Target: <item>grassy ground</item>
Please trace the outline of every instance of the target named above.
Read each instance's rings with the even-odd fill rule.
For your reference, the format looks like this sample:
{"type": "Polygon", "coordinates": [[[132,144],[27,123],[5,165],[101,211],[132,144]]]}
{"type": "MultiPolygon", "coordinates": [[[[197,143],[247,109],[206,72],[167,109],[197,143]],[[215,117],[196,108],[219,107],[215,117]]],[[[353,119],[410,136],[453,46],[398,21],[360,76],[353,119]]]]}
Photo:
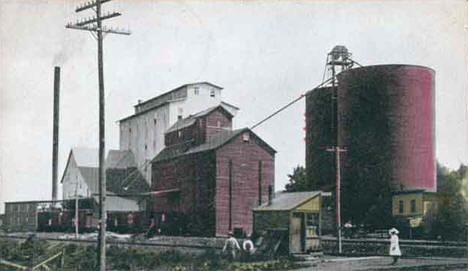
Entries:
{"type": "MultiPolygon", "coordinates": [[[[110,246],[107,251],[107,265],[109,270],[174,270],[179,271],[200,270],[284,270],[296,268],[297,266],[295,262],[288,258],[269,260],[232,261],[225,258],[214,251],[207,251],[201,254],[192,254],[173,251],[159,252],[152,251],[151,248],[144,248],[124,247],[110,246]]],[[[96,246],[70,244],[64,245],[61,243],[33,240],[25,242],[19,242],[0,240],[0,259],[24,265],[35,265],[45,259],[49,256],[61,251],[65,252],[64,262],[59,258],[48,263],[48,267],[54,270],[95,270],[96,262],[96,246]]],[[[1,270],[10,270],[3,265],[1,270]]]]}

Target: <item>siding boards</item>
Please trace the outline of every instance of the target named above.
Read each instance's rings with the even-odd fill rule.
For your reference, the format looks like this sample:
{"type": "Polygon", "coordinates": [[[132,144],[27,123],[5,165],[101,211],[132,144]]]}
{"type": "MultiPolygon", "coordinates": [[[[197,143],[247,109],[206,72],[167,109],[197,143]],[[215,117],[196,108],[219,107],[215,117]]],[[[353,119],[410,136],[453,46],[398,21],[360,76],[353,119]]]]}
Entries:
{"type": "Polygon", "coordinates": [[[252,208],[258,206],[259,196],[259,179],[261,179],[261,193],[262,202],[266,201],[268,197],[268,186],[274,184],[274,156],[258,145],[258,142],[251,136],[249,142],[244,142],[241,134],[216,151],[216,157],[217,172],[216,192],[218,196],[216,200],[216,235],[226,235],[229,231],[229,160],[232,160],[233,181],[232,190],[232,228],[241,228],[249,235],[252,231],[252,208]],[[258,167],[260,160],[262,164],[261,178],[258,177],[259,172],[258,167]]]}
{"type": "Polygon", "coordinates": [[[153,197],[152,211],[155,213],[179,213],[184,217],[186,224],[186,232],[190,234],[207,236],[214,235],[214,191],[215,165],[212,151],[199,154],[179,157],[174,160],[153,164],[153,190],[157,191],[177,188],[181,189],[179,193],[166,194],[153,197]]]}

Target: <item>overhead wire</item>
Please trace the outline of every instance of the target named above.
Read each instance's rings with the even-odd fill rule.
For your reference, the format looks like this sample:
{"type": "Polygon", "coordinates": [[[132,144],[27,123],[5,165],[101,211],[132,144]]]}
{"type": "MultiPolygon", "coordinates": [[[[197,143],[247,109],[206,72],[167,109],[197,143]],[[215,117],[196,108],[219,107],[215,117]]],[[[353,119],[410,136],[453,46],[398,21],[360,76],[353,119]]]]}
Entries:
{"type": "MultiPolygon", "coordinates": [[[[309,93],[327,84],[333,80],[335,78],[331,77],[326,80],[323,80],[325,78],[326,68],[323,75],[323,76],[322,83],[321,83],[312,89],[302,94],[297,98],[280,108],[275,111],[271,114],[269,115],[265,118],[253,125],[252,125],[250,129],[252,130],[265,122],[284,110],[297,102],[303,98],[309,93]]],[[[351,60],[351,61],[361,67],[363,67],[362,65],[350,58],[348,59],[351,60]]]]}
{"type": "MultiPolygon", "coordinates": [[[[323,80],[325,78],[323,77],[322,82],[312,89],[307,91],[299,96],[299,97],[293,100],[287,104],[276,110],[271,114],[266,117],[250,127],[251,131],[252,130],[259,126],[273,117],[286,109],[302,99],[303,98],[309,93],[327,84],[333,80],[335,78],[331,77],[326,80],[323,80]]],[[[136,180],[131,180],[130,182],[125,185],[124,185],[127,180],[129,180],[129,178],[134,176],[135,174],[139,172],[139,169],[142,169],[148,165],[148,163],[152,160],[147,160],[145,163],[138,167],[127,175],[121,183],[121,185],[125,188],[131,184],[136,180]]],[[[362,65],[351,59],[352,62],[362,67],[362,65]]],[[[325,71],[324,74],[325,76],[325,71]]]]}
{"type": "Polygon", "coordinates": [[[331,77],[321,83],[312,89],[307,91],[306,92],[302,94],[297,98],[285,105],[275,111],[271,114],[269,115],[265,118],[253,125],[252,125],[250,129],[252,130],[259,126],[276,115],[289,107],[297,102],[303,98],[309,93],[325,85],[330,82],[333,78],[331,77]]]}

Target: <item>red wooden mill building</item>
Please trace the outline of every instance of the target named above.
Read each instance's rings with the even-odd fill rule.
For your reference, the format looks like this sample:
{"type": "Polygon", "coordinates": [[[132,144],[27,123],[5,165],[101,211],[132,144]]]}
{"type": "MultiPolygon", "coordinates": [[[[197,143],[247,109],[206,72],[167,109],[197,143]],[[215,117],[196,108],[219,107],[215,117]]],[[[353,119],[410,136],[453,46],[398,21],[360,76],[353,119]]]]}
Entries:
{"type": "Polygon", "coordinates": [[[215,236],[226,235],[230,231],[248,234],[252,233],[252,209],[264,203],[268,200],[269,191],[274,191],[274,156],[276,151],[249,129],[232,130],[232,114],[221,106],[217,106],[180,120],[173,125],[165,134],[165,147],[152,161],[152,217],[155,228],[162,234],[181,234],[205,236],[215,236]]]}

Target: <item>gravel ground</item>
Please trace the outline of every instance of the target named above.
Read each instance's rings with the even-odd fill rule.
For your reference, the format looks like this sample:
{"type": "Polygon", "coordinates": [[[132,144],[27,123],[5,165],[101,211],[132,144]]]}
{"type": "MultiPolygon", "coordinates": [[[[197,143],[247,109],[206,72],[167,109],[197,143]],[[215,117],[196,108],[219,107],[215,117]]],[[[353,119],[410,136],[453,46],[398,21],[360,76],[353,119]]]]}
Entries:
{"type": "Polygon", "coordinates": [[[304,264],[310,264],[310,266],[296,270],[306,271],[304,270],[335,270],[339,271],[343,270],[467,270],[468,264],[468,259],[458,258],[403,258],[395,265],[391,265],[392,259],[389,257],[350,257],[346,258],[332,257],[325,256],[320,259],[309,261],[304,264]]]}

